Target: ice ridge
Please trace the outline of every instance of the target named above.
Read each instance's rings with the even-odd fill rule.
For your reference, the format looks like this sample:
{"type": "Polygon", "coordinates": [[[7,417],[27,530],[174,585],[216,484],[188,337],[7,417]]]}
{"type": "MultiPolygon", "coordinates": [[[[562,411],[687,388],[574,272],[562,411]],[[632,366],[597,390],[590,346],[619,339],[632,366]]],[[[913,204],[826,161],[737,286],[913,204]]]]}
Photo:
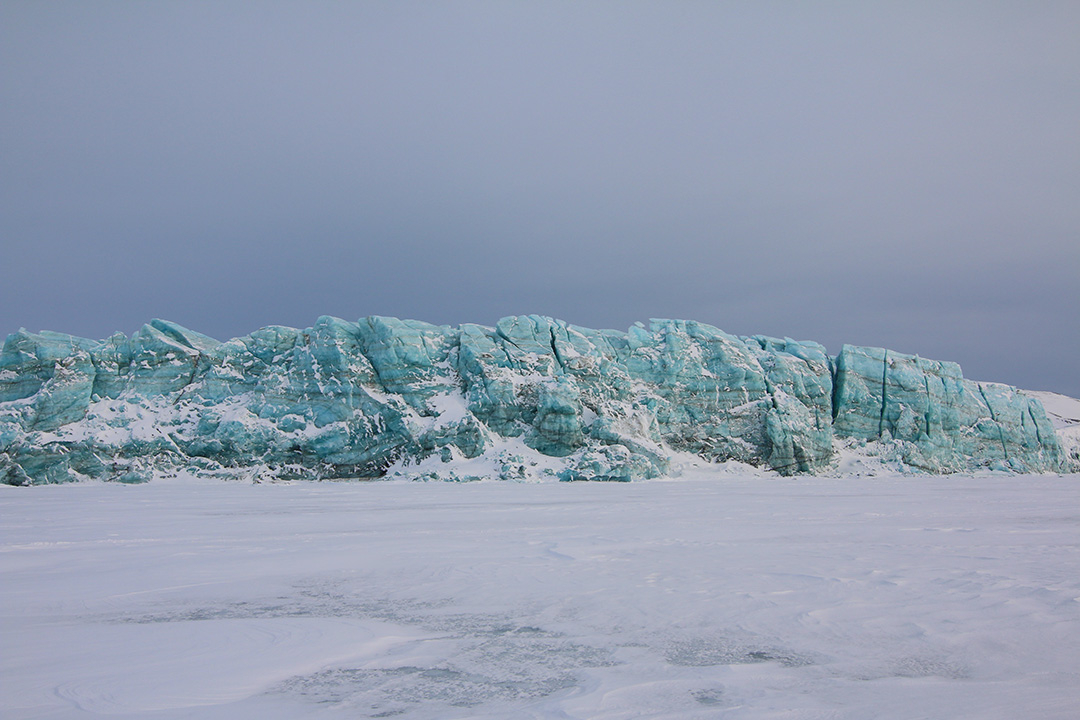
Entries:
{"type": "Polygon", "coordinates": [[[1064,472],[1070,463],[1039,400],[1009,386],[966,380],[957,365],[875,348],[844,346],[834,358],[818,343],[760,336],[738,337],[695,321],[656,320],[621,331],[586,329],[545,316],[504,317],[494,328],[466,323],[457,328],[373,315],[353,323],[326,315],[304,330],[274,325],[223,343],[165,320],[153,320],[130,337],[120,334],[98,341],[52,332],[10,334],[0,354],[0,482],[18,485],[97,479],[137,482],[170,470],[228,474],[254,469],[267,478],[378,478],[388,476],[470,476],[508,479],[629,480],[667,475],[674,457],[687,452],[709,461],[735,460],[789,474],[827,471],[837,442],[879,442],[910,468],[939,474],[990,468],[1018,472],[1064,472]]]}

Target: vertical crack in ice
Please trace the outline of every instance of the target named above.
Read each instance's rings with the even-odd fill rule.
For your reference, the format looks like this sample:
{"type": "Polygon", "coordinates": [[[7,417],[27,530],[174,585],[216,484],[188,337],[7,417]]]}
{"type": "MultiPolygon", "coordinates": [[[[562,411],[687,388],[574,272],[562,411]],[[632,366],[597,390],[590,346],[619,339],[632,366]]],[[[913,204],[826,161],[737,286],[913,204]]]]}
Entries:
{"type": "Polygon", "coordinates": [[[839,400],[841,392],[841,387],[839,361],[839,356],[836,358],[829,357],[829,370],[832,382],[832,386],[830,396],[830,411],[832,420],[834,425],[839,413],[839,400]]]}
{"type": "MultiPolygon", "coordinates": [[[[523,349],[520,346],[506,335],[501,328],[496,327],[496,338],[507,344],[511,345],[520,351],[523,349]]],[[[505,344],[500,346],[507,359],[510,368],[517,368],[518,364],[505,346],[505,344]]]]}
{"type": "Polygon", "coordinates": [[[997,420],[994,412],[987,398],[982,383],[977,383],[981,397],[990,414],[990,419],[993,421],[998,432],[998,437],[1002,447],[1005,461],[1009,459],[1007,447],[1001,425],[997,420]]]}
{"type": "Polygon", "coordinates": [[[924,413],[925,432],[928,438],[930,434],[931,396],[928,376],[924,370],[923,375],[924,386],[926,393],[926,408],[924,413]]]}
{"type": "Polygon", "coordinates": [[[178,404],[183,397],[185,392],[194,384],[196,375],[203,356],[201,351],[196,350],[196,355],[193,360],[193,365],[192,370],[185,385],[180,389],[172,403],[174,406],[178,404]]]}
{"type": "Polygon", "coordinates": [[[383,379],[376,364],[372,359],[367,347],[365,346],[363,333],[358,332],[355,337],[357,350],[361,356],[365,359],[370,367],[381,392],[386,393],[391,393],[383,379]]]}
{"type": "Polygon", "coordinates": [[[883,435],[887,400],[887,391],[886,387],[887,383],[888,361],[888,350],[884,350],[881,392],[881,405],[879,417],[879,428],[878,433],[879,437],[883,435]]]}
{"type": "Polygon", "coordinates": [[[504,344],[500,348],[504,354],[506,358],[507,362],[510,367],[514,367],[515,366],[513,358],[504,344]]]}
{"type": "Polygon", "coordinates": [[[759,368],[762,373],[762,377],[765,387],[766,392],[769,396],[771,406],[779,412],[779,404],[776,395],[776,391],[774,386],[764,369],[759,362],[758,364],[759,368]]]}
{"type": "Polygon", "coordinates": [[[556,342],[555,331],[554,327],[549,328],[550,346],[555,359],[561,369],[565,372],[565,364],[557,348],[556,342]]]}
{"type": "Polygon", "coordinates": [[[1032,409],[1030,401],[1027,408],[1027,415],[1031,418],[1035,431],[1037,441],[1041,445],[1043,444],[1042,437],[1039,429],[1039,425],[1037,420],[1032,409]]]}

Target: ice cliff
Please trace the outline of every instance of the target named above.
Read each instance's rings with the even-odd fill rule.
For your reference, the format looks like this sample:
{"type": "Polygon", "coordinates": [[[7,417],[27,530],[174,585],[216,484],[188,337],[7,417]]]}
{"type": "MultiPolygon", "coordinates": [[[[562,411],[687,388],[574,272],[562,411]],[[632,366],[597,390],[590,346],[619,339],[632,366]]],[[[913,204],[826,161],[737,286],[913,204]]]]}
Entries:
{"type": "Polygon", "coordinates": [[[784,474],[817,472],[829,468],[836,442],[878,442],[912,468],[941,473],[988,468],[1026,472],[1062,471],[1069,462],[1039,401],[1009,386],[964,380],[958,366],[880,349],[846,346],[833,358],[817,343],[765,337],[737,337],[697,321],[657,320],[622,331],[586,329],[538,315],[503,318],[494,328],[468,324],[456,328],[373,316],[354,323],[326,316],[304,331],[275,325],[225,343],[158,319],[128,337],[118,334],[99,342],[51,332],[11,334],[0,355],[0,482],[11,484],[50,483],[92,478],[133,482],[170,469],[229,475],[257,468],[264,476],[310,478],[429,475],[464,478],[469,467],[488,468],[482,475],[512,479],[538,478],[624,480],[662,476],[681,453],[770,467],[784,474]]]}

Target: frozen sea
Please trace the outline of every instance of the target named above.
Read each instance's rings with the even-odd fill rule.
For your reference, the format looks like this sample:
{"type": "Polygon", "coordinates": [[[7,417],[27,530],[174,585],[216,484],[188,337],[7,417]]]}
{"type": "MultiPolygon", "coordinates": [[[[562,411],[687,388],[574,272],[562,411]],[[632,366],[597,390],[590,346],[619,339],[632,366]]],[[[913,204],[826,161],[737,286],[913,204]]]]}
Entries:
{"type": "Polygon", "coordinates": [[[417,718],[979,718],[1080,718],[1080,476],[778,478],[701,473],[683,479],[626,484],[380,483],[251,484],[178,478],[137,486],[92,483],[36,488],[0,488],[0,716],[7,718],[417,718]]]}

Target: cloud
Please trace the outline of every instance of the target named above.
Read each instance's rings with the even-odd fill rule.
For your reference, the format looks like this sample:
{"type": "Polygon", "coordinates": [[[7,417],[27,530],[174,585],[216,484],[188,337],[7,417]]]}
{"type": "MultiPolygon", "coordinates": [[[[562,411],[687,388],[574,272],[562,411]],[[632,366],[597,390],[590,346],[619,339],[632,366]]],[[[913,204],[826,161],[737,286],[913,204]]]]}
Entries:
{"type": "Polygon", "coordinates": [[[0,234],[7,271],[0,287],[0,328],[43,327],[98,337],[163,315],[219,337],[241,334],[267,323],[308,325],[319,315],[391,314],[445,323],[492,322],[503,314],[540,311],[586,325],[622,327],[649,316],[690,316],[741,333],[762,332],[820,339],[835,352],[843,341],[938,353],[998,380],[1080,394],[1080,381],[1067,363],[1035,362],[1039,351],[1074,358],[1080,350],[1072,309],[1080,297],[1080,206],[1080,49],[1074,41],[1080,18],[1076,5],[892,4],[848,9],[761,3],[751,5],[598,3],[511,4],[165,3],[147,4],[7,3],[0,13],[0,234]]]}

